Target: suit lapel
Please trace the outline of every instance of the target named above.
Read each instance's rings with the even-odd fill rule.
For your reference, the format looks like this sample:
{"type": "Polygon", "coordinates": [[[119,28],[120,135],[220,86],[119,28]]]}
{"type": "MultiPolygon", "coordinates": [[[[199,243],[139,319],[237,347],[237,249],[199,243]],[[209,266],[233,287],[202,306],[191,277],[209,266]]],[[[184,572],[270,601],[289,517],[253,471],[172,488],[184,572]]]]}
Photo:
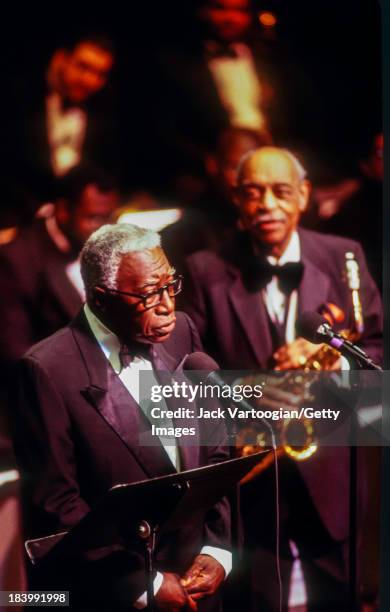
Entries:
{"type": "Polygon", "coordinates": [[[175,470],[166,452],[157,437],[151,435],[150,423],[143,414],[140,408],[114,371],[90,331],[83,313],[80,314],[72,325],[74,335],[79,348],[91,383],[81,390],[81,394],[89,401],[126,446],[147,474],[151,477],[173,473],[175,470]]]}
{"type": "MultiPolygon", "coordinates": [[[[242,275],[237,270],[236,265],[230,268],[234,278],[228,290],[228,298],[260,367],[267,367],[267,358],[273,351],[273,345],[268,316],[261,292],[250,292],[245,286],[242,280],[242,275]]],[[[310,238],[305,231],[299,230],[299,234],[301,246],[301,256],[304,267],[303,277],[299,289],[298,310],[301,315],[302,307],[306,311],[317,311],[322,304],[327,301],[330,287],[330,280],[311,260],[310,255],[317,246],[310,243],[310,238]]],[[[239,244],[239,256],[245,257],[246,242],[239,244]]],[[[238,268],[240,268],[240,259],[238,259],[238,268]]]]}
{"type": "Polygon", "coordinates": [[[237,317],[260,366],[266,368],[266,356],[272,354],[272,341],[267,314],[263,299],[260,292],[251,292],[246,289],[241,279],[241,276],[237,275],[234,281],[231,285],[228,291],[228,296],[237,317]]]}
{"type": "Polygon", "coordinates": [[[315,249],[315,245],[308,244],[308,240],[305,232],[299,232],[301,247],[301,256],[304,267],[304,271],[303,276],[299,290],[298,309],[300,315],[304,311],[318,312],[320,306],[327,301],[330,287],[330,279],[314,264],[310,258],[310,253],[315,249]]]}

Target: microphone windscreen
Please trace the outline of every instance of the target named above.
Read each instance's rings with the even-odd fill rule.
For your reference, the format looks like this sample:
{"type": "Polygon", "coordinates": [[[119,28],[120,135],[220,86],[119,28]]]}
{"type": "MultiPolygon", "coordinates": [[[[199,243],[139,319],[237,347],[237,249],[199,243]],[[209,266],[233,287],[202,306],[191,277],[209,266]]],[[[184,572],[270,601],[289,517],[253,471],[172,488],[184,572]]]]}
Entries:
{"type": "Polygon", "coordinates": [[[296,329],[297,335],[302,337],[307,340],[314,343],[319,343],[323,342],[323,337],[317,334],[319,327],[324,324],[328,324],[327,320],[321,315],[315,312],[304,312],[298,319],[296,323],[296,329]]]}
{"type": "Polygon", "coordinates": [[[205,353],[199,351],[189,354],[184,361],[183,368],[185,370],[206,370],[210,372],[214,371],[219,369],[219,366],[215,360],[205,353]]]}

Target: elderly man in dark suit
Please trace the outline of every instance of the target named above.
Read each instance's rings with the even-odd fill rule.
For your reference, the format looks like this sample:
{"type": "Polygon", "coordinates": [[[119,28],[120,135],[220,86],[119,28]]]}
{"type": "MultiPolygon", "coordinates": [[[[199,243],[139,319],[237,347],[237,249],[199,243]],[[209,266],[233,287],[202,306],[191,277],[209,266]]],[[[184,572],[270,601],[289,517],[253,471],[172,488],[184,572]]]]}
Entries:
{"type": "MultiPolygon", "coordinates": [[[[352,300],[345,273],[345,253],[353,253],[360,267],[361,299],[364,321],[364,331],[359,342],[375,361],[381,358],[381,303],[378,291],[370,275],[360,245],[354,241],[300,229],[298,225],[300,216],[307,206],[310,186],[301,164],[289,151],[272,147],[263,147],[249,154],[242,160],[234,196],[240,215],[241,233],[217,252],[203,251],[188,257],[186,279],[186,310],[194,320],[206,349],[224,369],[269,369],[286,370],[302,367],[318,348],[302,338],[296,338],[295,321],[303,311],[322,311],[324,307],[343,314],[343,320],[335,326],[352,329],[355,324],[352,300]]],[[[329,609],[333,605],[346,605],[343,566],[343,548],[348,536],[348,449],[340,448],[335,451],[321,447],[311,460],[294,465],[291,461],[281,468],[282,496],[282,554],[286,560],[291,556],[289,540],[297,544],[305,575],[307,595],[311,610],[329,609]]],[[[270,504],[259,503],[259,491],[264,492],[259,481],[248,484],[245,494],[247,540],[257,562],[252,562],[255,610],[277,610],[277,589],[272,587],[273,563],[272,550],[275,544],[273,524],[272,488],[269,496],[270,504]]],[[[288,594],[288,571],[286,571],[284,593],[288,594]]],[[[267,473],[262,480],[263,486],[272,479],[267,473]]]]}
{"type": "MultiPolygon", "coordinates": [[[[170,444],[156,436],[155,445],[143,447],[139,439],[152,436],[151,426],[139,397],[139,370],[172,372],[178,369],[185,355],[201,348],[197,332],[188,316],[174,311],[175,296],[180,290],[181,279],[175,275],[161,248],[159,234],[130,225],[105,225],[90,237],[82,251],[81,266],[88,302],[70,325],[32,348],[21,361],[20,382],[21,394],[16,423],[16,449],[23,481],[27,532],[30,537],[60,532],[75,526],[113,484],[133,482],[210,464],[227,459],[223,427],[214,445],[205,446],[204,426],[196,426],[194,446],[170,444]]],[[[154,581],[157,610],[218,610],[216,591],[230,568],[228,509],[226,502],[221,500],[202,520],[157,541],[156,559],[158,572],[154,581]]],[[[80,609],[128,610],[145,606],[145,581],[142,555],[117,545],[115,549],[98,550],[93,560],[74,559],[72,568],[54,567],[54,582],[71,590],[74,605],[80,609]]]]}

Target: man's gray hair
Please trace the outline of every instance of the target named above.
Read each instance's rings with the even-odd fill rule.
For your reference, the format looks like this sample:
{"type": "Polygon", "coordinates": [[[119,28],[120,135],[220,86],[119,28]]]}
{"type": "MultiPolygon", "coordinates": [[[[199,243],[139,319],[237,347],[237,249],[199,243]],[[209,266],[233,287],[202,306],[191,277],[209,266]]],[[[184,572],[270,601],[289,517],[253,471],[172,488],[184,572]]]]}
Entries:
{"type": "Polygon", "coordinates": [[[307,172],[306,170],[300,161],[297,157],[297,156],[287,149],[282,148],[281,151],[290,159],[294,166],[298,175],[299,180],[302,181],[306,179],[307,177],[307,172]]]}
{"type": "Polygon", "coordinates": [[[243,167],[247,161],[255,154],[263,149],[272,149],[280,152],[290,159],[297,173],[299,180],[302,181],[307,178],[307,172],[306,170],[295,154],[294,154],[288,149],[269,146],[265,146],[255,150],[250,151],[243,156],[240,161],[238,167],[237,174],[238,180],[241,178],[243,167]]]}
{"type": "Polygon", "coordinates": [[[104,225],[92,234],[86,242],[81,252],[81,273],[86,291],[87,299],[91,298],[93,288],[97,286],[106,287],[110,289],[117,289],[117,275],[123,256],[129,253],[155,248],[161,245],[160,236],[156,232],[126,223],[120,224],[110,224],[104,225]]]}

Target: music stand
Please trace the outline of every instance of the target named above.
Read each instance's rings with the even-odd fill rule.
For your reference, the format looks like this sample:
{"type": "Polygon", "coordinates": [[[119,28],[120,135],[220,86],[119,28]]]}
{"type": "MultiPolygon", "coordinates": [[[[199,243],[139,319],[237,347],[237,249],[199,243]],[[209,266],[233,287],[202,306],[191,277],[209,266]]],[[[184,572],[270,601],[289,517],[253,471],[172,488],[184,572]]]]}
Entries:
{"type": "Polygon", "coordinates": [[[208,510],[229,493],[239,482],[259,461],[266,451],[262,451],[252,455],[204,467],[134,483],[117,485],[110,489],[97,506],[93,509],[73,528],[68,532],[26,542],[26,548],[32,562],[37,565],[49,564],[58,559],[112,544],[118,531],[126,525],[125,541],[129,546],[136,541],[141,542],[144,548],[148,610],[153,611],[154,607],[153,581],[154,577],[154,561],[153,557],[157,533],[162,534],[182,528],[197,520],[202,520],[208,510]]]}

